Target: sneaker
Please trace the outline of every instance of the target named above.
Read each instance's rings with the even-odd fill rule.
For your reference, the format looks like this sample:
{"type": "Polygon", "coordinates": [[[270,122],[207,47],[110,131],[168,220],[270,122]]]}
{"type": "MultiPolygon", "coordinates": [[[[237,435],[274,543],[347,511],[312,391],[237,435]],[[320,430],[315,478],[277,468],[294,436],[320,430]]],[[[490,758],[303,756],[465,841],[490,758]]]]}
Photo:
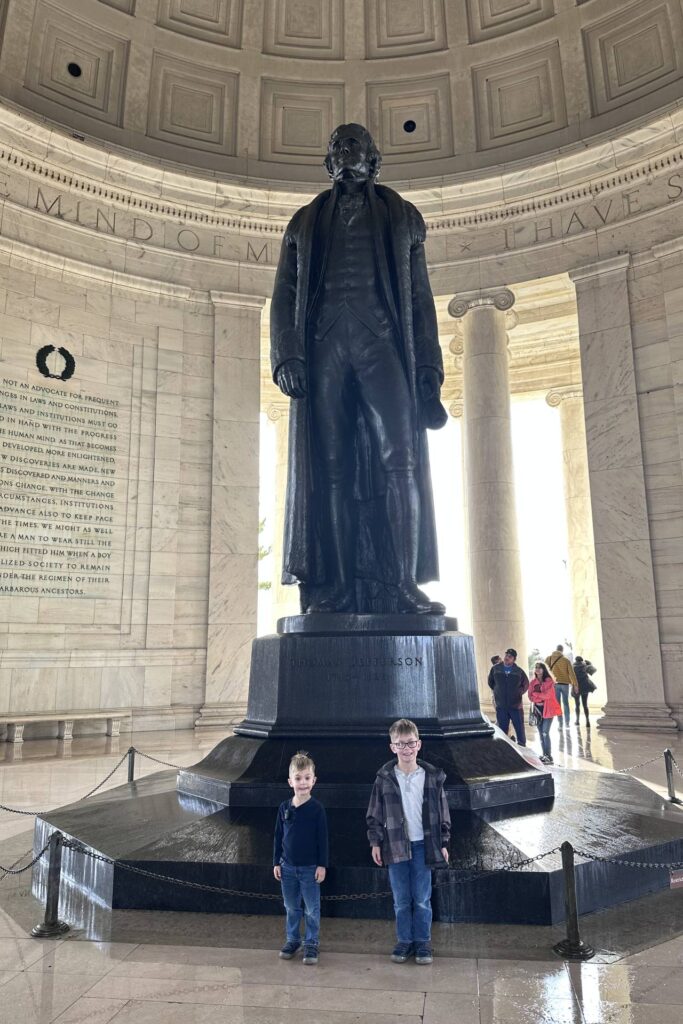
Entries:
{"type": "Polygon", "coordinates": [[[548,764],[549,760],[548,756],[544,755],[540,755],[540,761],[544,764],[548,764]]]}
{"type": "Polygon", "coordinates": [[[397,943],[391,955],[392,962],[401,964],[406,962],[412,954],[413,948],[411,943],[397,943]]]}
{"type": "Polygon", "coordinates": [[[317,947],[310,945],[304,947],[303,964],[306,965],[316,965],[318,962],[318,951],[317,947]]]}
{"type": "Polygon", "coordinates": [[[419,965],[427,965],[433,963],[433,957],[431,948],[427,945],[419,945],[415,951],[415,962],[419,965]]]}
{"type": "Polygon", "coordinates": [[[554,762],[552,756],[548,755],[545,759],[545,763],[549,765],[554,765],[554,762]]]}
{"type": "Polygon", "coordinates": [[[286,960],[292,959],[296,954],[300,947],[300,943],[288,940],[279,952],[279,958],[286,960]]]}

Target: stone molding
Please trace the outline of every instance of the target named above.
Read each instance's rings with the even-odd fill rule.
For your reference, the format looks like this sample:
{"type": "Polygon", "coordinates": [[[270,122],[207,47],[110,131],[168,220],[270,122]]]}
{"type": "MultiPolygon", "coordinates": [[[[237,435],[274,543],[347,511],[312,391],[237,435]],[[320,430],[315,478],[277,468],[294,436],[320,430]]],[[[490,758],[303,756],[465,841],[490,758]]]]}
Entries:
{"type": "Polygon", "coordinates": [[[192,292],[191,287],[164,280],[146,278],[123,271],[119,271],[56,254],[25,243],[0,237],[0,253],[6,253],[8,257],[42,265],[59,274],[78,279],[87,279],[118,294],[131,296],[137,299],[154,298],[163,298],[167,304],[184,304],[189,300],[192,292]]]}
{"type": "Polygon", "coordinates": [[[653,246],[651,251],[656,259],[664,259],[670,256],[678,255],[683,249],[683,235],[669,241],[653,246]]]}
{"type": "Polygon", "coordinates": [[[625,253],[603,260],[570,270],[568,275],[574,283],[581,282],[598,277],[613,273],[620,273],[625,274],[631,263],[631,257],[629,253],[625,253]]]}
{"type": "Polygon", "coordinates": [[[209,294],[212,302],[214,306],[227,306],[241,308],[251,308],[255,310],[261,310],[265,303],[266,299],[260,296],[211,290],[209,294]]]}
{"type": "Polygon", "coordinates": [[[144,667],[168,665],[179,666],[204,666],[206,661],[206,648],[142,648],[128,649],[90,648],[83,650],[42,650],[38,647],[30,651],[20,650],[5,650],[0,653],[0,669],[51,668],[61,669],[70,668],[111,668],[144,667]]]}
{"type": "MultiPolygon", "coordinates": [[[[497,310],[505,312],[511,309],[515,301],[515,294],[509,288],[497,288],[488,290],[477,290],[460,293],[452,298],[448,305],[448,313],[455,318],[462,318],[471,310],[479,308],[494,306],[497,310]]],[[[512,327],[517,325],[512,323],[512,327]]]]}
{"type": "MultiPolygon", "coordinates": [[[[7,106],[0,107],[0,166],[81,198],[142,215],[166,217],[184,223],[280,235],[294,211],[327,184],[299,188],[269,179],[232,179],[179,171],[178,165],[160,161],[145,163],[134,153],[109,143],[98,149],[7,106]]],[[[683,183],[683,154],[678,127],[681,116],[678,103],[657,114],[588,144],[575,145],[537,158],[512,162],[505,173],[472,172],[423,182],[416,187],[413,179],[391,183],[420,207],[431,231],[468,229],[476,225],[492,226],[528,216],[546,216],[556,209],[570,209],[587,202],[608,202],[610,194],[638,183],[650,183],[655,175],[665,173],[681,178],[671,189],[676,194],[683,183]]]]}

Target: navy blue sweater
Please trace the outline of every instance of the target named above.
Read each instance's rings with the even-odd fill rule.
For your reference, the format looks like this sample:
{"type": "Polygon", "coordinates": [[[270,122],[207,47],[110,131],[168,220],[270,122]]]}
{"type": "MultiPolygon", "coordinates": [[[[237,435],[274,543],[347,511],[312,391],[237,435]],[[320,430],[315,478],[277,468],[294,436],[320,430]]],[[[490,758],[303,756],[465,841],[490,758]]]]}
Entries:
{"type": "Polygon", "coordinates": [[[326,812],[323,806],[313,797],[298,807],[293,806],[291,799],[283,802],[278,809],[275,830],[273,860],[275,866],[283,861],[292,866],[328,866],[328,838],[326,812]]]}

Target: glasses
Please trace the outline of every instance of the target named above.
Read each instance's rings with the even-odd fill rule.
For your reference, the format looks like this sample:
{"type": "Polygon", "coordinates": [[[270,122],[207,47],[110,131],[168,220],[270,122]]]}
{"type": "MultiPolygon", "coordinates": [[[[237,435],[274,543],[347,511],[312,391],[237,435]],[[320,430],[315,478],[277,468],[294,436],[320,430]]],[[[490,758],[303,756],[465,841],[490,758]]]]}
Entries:
{"type": "Polygon", "coordinates": [[[409,749],[414,749],[417,747],[419,740],[412,740],[408,741],[397,741],[392,744],[396,749],[401,750],[408,748],[409,749]]]}

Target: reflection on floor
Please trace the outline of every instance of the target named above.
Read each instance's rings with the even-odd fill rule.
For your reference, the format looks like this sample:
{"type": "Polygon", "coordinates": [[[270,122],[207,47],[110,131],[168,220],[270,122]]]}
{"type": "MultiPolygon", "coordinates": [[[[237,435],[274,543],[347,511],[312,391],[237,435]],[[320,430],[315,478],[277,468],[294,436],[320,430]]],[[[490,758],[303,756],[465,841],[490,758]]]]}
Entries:
{"type": "MultiPolygon", "coordinates": [[[[138,912],[103,914],[91,934],[72,932],[60,941],[38,941],[26,936],[42,912],[31,896],[27,875],[11,876],[0,874],[0,1005],[12,1012],[5,1019],[33,1024],[106,1024],[234,1024],[494,1024],[680,1024],[683,1014],[683,889],[669,891],[581,920],[584,937],[600,951],[589,964],[567,965],[554,958],[551,945],[563,935],[558,929],[520,926],[437,925],[434,934],[437,957],[432,967],[392,966],[386,955],[392,944],[391,926],[384,921],[324,921],[320,964],[316,968],[278,961],[275,951],[282,940],[280,918],[138,912]]],[[[100,737],[75,738],[67,751],[60,741],[27,741],[20,752],[0,743],[0,802],[14,807],[45,809],[75,800],[105,777],[132,741],[141,750],[183,766],[194,763],[222,737],[219,732],[126,734],[117,741],[100,737]]],[[[594,728],[553,729],[553,755],[558,766],[616,770],[654,758],[668,745],[683,767],[683,736],[601,732],[594,728]]],[[[0,864],[11,865],[31,848],[31,818],[0,811],[0,864]]],[[[666,790],[662,757],[633,773],[663,794],[666,790]]],[[[138,759],[138,776],[160,770],[155,763],[138,759]]],[[[106,786],[125,781],[125,768],[121,768],[106,786]]]]}

